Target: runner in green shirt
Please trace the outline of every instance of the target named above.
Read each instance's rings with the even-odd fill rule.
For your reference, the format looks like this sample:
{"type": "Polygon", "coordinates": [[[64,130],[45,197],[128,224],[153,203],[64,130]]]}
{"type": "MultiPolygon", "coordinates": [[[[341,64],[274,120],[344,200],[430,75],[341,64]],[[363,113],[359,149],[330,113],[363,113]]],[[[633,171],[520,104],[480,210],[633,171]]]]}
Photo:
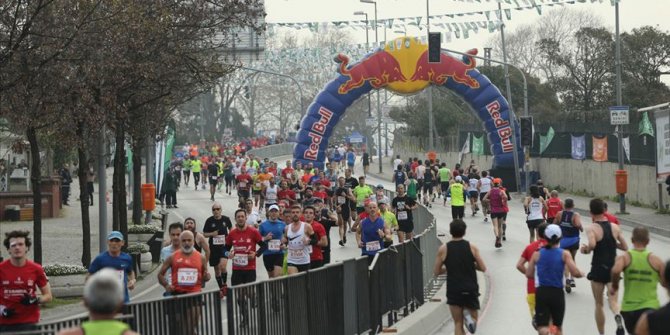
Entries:
{"type": "Polygon", "coordinates": [[[388,226],[392,231],[396,231],[398,227],[398,221],[394,213],[388,210],[388,206],[387,201],[386,199],[381,199],[378,204],[380,211],[380,216],[384,221],[386,226],[388,226]]]}
{"type": "Polygon", "coordinates": [[[441,190],[441,194],[444,200],[444,204],[446,204],[446,202],[449,186],[449,182],[451,178],[451,173],[450,169],[446,167],[446,163],[442,162],[439,169],[438,174],[440,181],[441,190]]]}
{"type": "Polygon", "coordinates": [[[462,180],[462,176],[458,175],[448,188],[451,194],[451,203],[452,219],[463,219],[464,215],[465,201],[465,197],[464,186],[462,180]]]}
{"type": "Polygon", "coordinates": [[[612,289],[615,293],[618,289],[621,272],[624,276],[624,291],[621,309],[621,315],[614,315],[619,327],[623,318],[628,334],[635,334],[635,326],[642,314],[660,308],[657,292],[657,286],[664,269],[665,265],[660,258],[646,249],[649,242],[649,231],[643,227],[637,227],[633,229],[632,239],[633,248],[618,256],[612,269],[612,289]]]}
{"type": "Polygon", "coordinates": [[[360,214],[365,211],[365,202],[370,196],[374,195],[374,191],[370,187],[365,184],[365,177],[360,175],[359,180],[359,185],[355,187],[352,191],[353,194],[356,199],[356,211],[357,215],[355,223],[352,227],[354,231],[357,229],[360,222],[360,214]]]}
{"type": "Polygon", "coordinates": [[[409,172],[409,180],[407,184],[407,196],[411,198],[416,201],[417,197],[417,187],[418,183],[416,179],[415,175],[413,172],[409,172]]]}

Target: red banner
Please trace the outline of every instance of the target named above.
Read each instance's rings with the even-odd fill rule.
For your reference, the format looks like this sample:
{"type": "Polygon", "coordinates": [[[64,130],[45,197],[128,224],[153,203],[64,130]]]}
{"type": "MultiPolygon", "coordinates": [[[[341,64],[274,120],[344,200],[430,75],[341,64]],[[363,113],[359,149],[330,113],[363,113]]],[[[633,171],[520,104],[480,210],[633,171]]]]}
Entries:
{"type": "Polygon", "coordinates": [[[592,139],[593,147],[593,151],[592,156],[594,161],[604,162],[608,161],[607,148],[607,136],[600,138],[593,136],[592,139]]]}

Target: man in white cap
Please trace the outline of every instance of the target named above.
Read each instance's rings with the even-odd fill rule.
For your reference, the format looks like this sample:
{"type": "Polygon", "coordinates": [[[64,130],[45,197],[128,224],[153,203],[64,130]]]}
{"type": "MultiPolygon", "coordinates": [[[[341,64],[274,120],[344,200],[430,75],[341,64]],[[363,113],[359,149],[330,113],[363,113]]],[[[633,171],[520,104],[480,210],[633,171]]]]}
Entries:
{"type": "Polygon", "coordinates": [[[124,301],[127,305],[129,301],[129,291],[134,289],[136,281],[135,273],[132,264],[134,264],[130,255],[120,251],[124,245],[124,237],[122,233],[118,231],[113,231],[107,235],[108,245],[108,250],[99,254],[93,261],[89,267],[88,272],[87,279],[93,274],[104,268],[111,268],[115,270],[119,280],[124,284],[124,301]]]}
{"type": "Polygon", "coordinates": [[[585,276],[577,267],[569,251],[560,248],[560,240],[562,236],[561,228],[555,224],[549,224],[545,230],[544,234],[547,241],[547,245],[534,253],[526,270],[526,276],[529,278],[537,278],[535,283],[536,289],[535,322],[538,328],[538,334],[549,334],[550,321],[557,328],[555,333],[560,335],[565,312],[565,298],[563,290],[563,271],[566,266],[575,279],[585,276]]]}
{"type": "MultiPolygon", "coordinates": [[[[465,201],[465,197],[464,186],[461,175],[457,175],[455,179],[451,181],[449,188],[449,192],[451,196],[451,203],[452,219],[464,219],[465,201]]],[[[444,202],[444,206],[446,206],[446,196],[444,202]]]]}

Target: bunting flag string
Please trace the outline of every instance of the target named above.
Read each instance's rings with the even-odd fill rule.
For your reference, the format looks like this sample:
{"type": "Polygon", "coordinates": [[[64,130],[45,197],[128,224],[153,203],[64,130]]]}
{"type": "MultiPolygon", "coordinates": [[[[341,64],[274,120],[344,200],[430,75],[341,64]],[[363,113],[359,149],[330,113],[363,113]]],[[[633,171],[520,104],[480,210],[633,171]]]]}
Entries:
{"type": "MultiPolygon", "coordinates": [[[[452,23],[451,19],[469,16],[485,15],[487,21],[491,21],[492,17],[499,21],[503,19],[503,15],[508,20],[512,20],[512,9],[517,11],[528,10],[536,10],[538,15],[542,15],[543,6],[550,7],[586,3],[587,0],[566,0],[562,1],[554,0],[521,0],[523,4],[519,3],[519,0],[483,0],[487,2],[504,2],[512,7],[499,10],[480,10],[464,12],[439,14],[430,16],[431,22],[447,23],[445,21],[452,23]]],[[[366,20],[347,20],[342,21],[304,22],[271,22],[267,23],[268,30],[274,30],[275,28],[308,29],[311,31],[317,31],[319,26],[324,26],[331,25],[341,29],[346,28],[359,29],[367,27],[375,28],[375,22],[372,20],[364,21],[366,20]]],[[[377,20],[377,26],[391,29],[399,23],[402,25],[407,24],[419,27],[423,29],[421,23],[424,16],[415,16],[413,17],[407,17],[389,18],[377,20]]],[[[612,5],[622,0],[610,0],[612,5]]],[[[603,0],[591,0],[591,3],[598,1],[603,3],[603,0]]],[[[467,25],[478,20],[465,22],[467,25]]],[[[463,2],[466,0],[454,0],[463,2]]],[[[436,24],[432,23],[431,28],[436,24]]],[[[481,0],[476,0],[481,4],[481,0]]]]}

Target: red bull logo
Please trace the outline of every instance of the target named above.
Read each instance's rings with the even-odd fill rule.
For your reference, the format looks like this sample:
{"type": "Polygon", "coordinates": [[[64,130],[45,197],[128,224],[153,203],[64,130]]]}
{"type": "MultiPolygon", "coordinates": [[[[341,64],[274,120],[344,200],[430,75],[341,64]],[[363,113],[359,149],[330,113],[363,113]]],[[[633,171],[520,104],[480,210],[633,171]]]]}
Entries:
{"type": "MultiPolygon", "coordinates": [[[[447,54],[440,54],[440,63],[429,63],[427,45],[422,43],[417,38],[404,38],[389,43],[382,49],[370,55],[358,63],[349,66],[350,59],[345,55],[339,53],[335,58],[335,62],[339,64],[338,72],[349,78],[338,87],[338,94],[345,94],[368,83],[375,89],[385,87],[399,93],[415,93],[430,84],[443,86],[449,78],[456,82],[472,88],[479,88],[480,83],[469,75],[469,71],[475,68],[476,64],[474,58],[470,56],[467,64],[447,54]]],[[[468,55],[477,55],[477,49],[468,50],[468,55]]]]}
{"type": "MultiPolygon", "coordinates": [[[[449,78],[457,82],[468,86],[472,88],[479,88],[479,82],[469,75],[468,71],[475,68],[476,64],[473,57],[469,55],[469,64],[466,64],[455,58],[445,54],[440,53],[440,63],[428,63],[428,51],[425,51],[420,57],[413,75],[410,80],[415,81],[421,80],[428,81],[439,86],[444,85],[449,78]]],[[[467,52],[471,55],[476,55],[477,51],[475,48],[467,52]]]]}
{"type": "Polygon", "coordinates": [[[316,160],[318,155],[319,149],[324,136],[328,125],[333,117],[333,112],[323,106],[318,110],[319,120],[312,125],[311,130],[308,135],[310,139],[310,144],[307,149],[304,153],[304,158],[311,160],[316,160]]]}
{"type": "Polygon", "coordinates": [[[514,148],[511,139],[513,133],[509,125],[509,121],[503,119],[500,113],[500,104],[497,100],[488,104],[486,108],[493,121],[497,133],[501,140],[501,146],[503,152],[512,152],[514,148]]]}
{"type": "Polygon", "coordinates": [[[392,82],[401,81],[406,81],[405,76],[401,73],[400,65],[396,58],[386,51],[382,50],[371,55],[360,62],[348,68],[349,58],[342,54],[338,54],[335,60],[339,64],[339,71],[341,74],[350,77],[347,81],[339,87],[338,92],[341,94],[346,94],[352,90],[363,86],[365,82],[369,82],[373,88],[378,89],[392,82]]]}

